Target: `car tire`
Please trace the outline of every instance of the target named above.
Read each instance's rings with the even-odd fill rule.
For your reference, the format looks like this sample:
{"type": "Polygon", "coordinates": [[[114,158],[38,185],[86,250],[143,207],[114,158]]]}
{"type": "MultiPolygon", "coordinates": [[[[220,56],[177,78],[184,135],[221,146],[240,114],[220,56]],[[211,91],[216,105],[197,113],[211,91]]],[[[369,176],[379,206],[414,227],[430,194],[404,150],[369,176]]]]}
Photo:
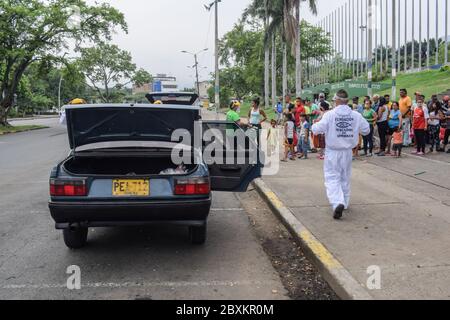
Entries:
{"type": "Polygon", "coordinates": [[[69,249],[79,249],[84,247],[87,243],[88,232],[88,228],[78,228],[74,229],[67,229],[63,230],[63,233],[64,241],[66,245],[69,249]]]}
{"type": "Polygon", "coordinates": [[[201,245],[205,244],[207,237],[207,226],[205,222],[205,225],[201,226],[193,226],[189,227],[189,237],[192,244],[197,245],[201,245]]]}

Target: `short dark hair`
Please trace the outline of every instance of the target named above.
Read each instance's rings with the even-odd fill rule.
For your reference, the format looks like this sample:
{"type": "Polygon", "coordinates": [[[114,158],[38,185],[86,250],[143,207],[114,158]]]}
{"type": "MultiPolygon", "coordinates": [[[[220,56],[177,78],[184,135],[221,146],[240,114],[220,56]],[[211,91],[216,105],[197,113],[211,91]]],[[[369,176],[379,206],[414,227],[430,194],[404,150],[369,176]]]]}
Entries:
{"type": "Polygon", "coordinates": [[[407,89],[400,89],[400,92],[402,92],[402,91],[406,93],[407,94],[408,93],[407,89]]]}
{"type": "Polygon", "coordinates": [[[323,101],[324,102],[321,102],[320,106],[326,111],[328,111],[330,107],[330,106],[327,102],[323,101]]]}
{"type": "Polygon", "coordinates": [[[390,98],[390,96],[391,95],[388,94],[384,95],[384,98],[390,98]]]}
{"type": "Polygon", "coordinates": [[[343,89],[339,90],[336,94],[336,97],[340,99],[341,100],[347,100],[348,102],[349,97],[347,91],[343,89]]]}

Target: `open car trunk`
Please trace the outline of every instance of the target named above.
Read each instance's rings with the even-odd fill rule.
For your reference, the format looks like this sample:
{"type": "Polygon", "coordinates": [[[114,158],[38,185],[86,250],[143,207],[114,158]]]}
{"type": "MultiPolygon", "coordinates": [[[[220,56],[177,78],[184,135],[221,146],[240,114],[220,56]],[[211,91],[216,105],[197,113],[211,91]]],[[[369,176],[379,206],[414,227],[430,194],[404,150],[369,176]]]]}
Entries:
{"type": "Polygon", "coordinates": [[[94,175],[117,176],[138,176],[161,175],[186,175],[191,173],[196,170],[197,165],[186,165],[182,168],[172,163],[170,155],[158,155],[156,156],[120,156],[72,157],[65,161],[63,165],[65,170],[76,175],[94,175]]]}

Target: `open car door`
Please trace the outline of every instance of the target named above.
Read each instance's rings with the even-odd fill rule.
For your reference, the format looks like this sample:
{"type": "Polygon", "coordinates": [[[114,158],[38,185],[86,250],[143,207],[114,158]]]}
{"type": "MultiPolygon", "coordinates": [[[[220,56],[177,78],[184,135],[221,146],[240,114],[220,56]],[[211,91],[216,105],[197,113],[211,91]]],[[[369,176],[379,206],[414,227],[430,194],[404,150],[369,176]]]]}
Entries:
{"type": "Polygon", "coordinates": [[[245,192],[252,181],[257,178],[261,177],[263,165],[263,156],[259,150],[258,143],[243,131],[237,124],[224,121],[202,121],[203,135],[203,159],[209,168],[211,183],[211,190],[216,191],[245,192]]]}

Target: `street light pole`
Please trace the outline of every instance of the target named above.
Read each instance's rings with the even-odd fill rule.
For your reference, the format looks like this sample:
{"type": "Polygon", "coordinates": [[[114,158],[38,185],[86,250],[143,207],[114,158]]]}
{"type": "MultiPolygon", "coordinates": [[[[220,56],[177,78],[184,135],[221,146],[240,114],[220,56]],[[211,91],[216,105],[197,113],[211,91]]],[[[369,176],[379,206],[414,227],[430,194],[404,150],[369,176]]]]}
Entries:
{"type": "Polygon", "coordinates": [[[196,82],[197,94],[200,96],[199,76],[198,69],[198,54],[199,54],[208,50],[207,48],[196,53],[192,53],[184,50],[181,52],[184,53],[189,54],[194,56],[195,65],[194,66],[196,70],[196,82]]]}
{"type": "MultiPolygon", "coordinates": [[[[61,109],[61,90],[63,79],[63,74],[60,69],[61,75],[60,73],[60,77],[58,89],[58,109],[61,109]]],[[[66,51],[62,57],[62,59],[66,59],[64,58],[66,57],[68,53],[66,51]]]]}

